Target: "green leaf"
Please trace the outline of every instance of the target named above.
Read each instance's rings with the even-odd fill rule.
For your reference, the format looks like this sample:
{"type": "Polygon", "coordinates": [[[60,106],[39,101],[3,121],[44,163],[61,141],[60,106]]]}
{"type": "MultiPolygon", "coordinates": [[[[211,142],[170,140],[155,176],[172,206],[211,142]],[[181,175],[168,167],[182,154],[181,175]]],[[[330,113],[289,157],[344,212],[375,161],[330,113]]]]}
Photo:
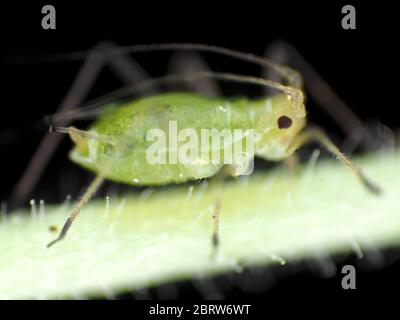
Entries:
{"type": "Polygon", "coordinates": [[[65,240],[47,250],[46,244],[58,235],[48,229],[53,225],[62,226],[70,210],[67,204],[46,206],[44,215],[37,203],[33,218],[28,209],[10,213],[0,224],[0,298],[62,298],[103,296],[110,292],[116,293],[201,276],[209,276],[234,270],[238,272],[245,266],[276,264],[323,255],[354,252],[362,256],[363,249],[373,246],[381,249],[400,244],[400,210],[398,205],[400,192],[400,152],[381,152],[356,159],[368,176],[379,183],[384,192],[379,196],[372,195],[365,190],[349,170],[336,161],[320,161],[314,168],[305,166],[295,175],[283,169],[259,173],[236,180],[225,181],[215,179],[188,187],[173,187],[166,189],[149,189],[141,194],[128,194],[123,198],[100,199],[92,201],[85,207],[65,240]],[[220,225],[220,247],[215,260],[211,259],[212,216],[218,194],[221,198],[220,225]]]}

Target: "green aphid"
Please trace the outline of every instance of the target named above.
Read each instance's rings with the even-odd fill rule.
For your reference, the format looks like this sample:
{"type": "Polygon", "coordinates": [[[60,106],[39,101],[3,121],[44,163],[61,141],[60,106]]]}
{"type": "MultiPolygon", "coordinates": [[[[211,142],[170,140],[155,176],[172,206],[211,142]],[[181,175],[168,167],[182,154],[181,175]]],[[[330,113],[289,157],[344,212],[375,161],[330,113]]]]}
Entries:
{"type": "MultiPolygon", "coordinates": [[[[285,94],[254,100],[244,98],[234,99],[213,98],[194,93],[168,93],[137,100],[126,104],[110,106],[89,129],[89,134],[70,131],[76,145],[70,154],[71,160],[84,167],[98,174],[106,165],[108,168],[103,175],[107,179],[134,185],[162,185],[172,183],[180,183],[192,180],[211,177],[225,165],[221,155],[221,162],[216,164],[196,161],[188,164],[177,163],[157,164],[149,164],[146,158],[146,153],[154,142],[146,140],[146,133],[155,128],[159,128],[166,132],[166,140],[169,141],[169,124],[175,120],[179,129],[190,128],[198,132],[204,129],[230,130],[239,129],[254,129],[256,139],[255,144],[255,155],[269,160],[281,160],[293,152],[288,148],[293,139],[305,125],[305,113],[304,104],[297,107],[285,94]],[[90,132],[98,137],[89,137],[90,132]]],[[[236,165],[245,168],[247,163],[236,165]]],[[[247,161],[251,161],[254,157],[253,153],[247,161]]]]}
{"type": "MultiPolygon", "coordinates": [[[[96,174],[96,178],[76,205],[57,239],[51,242],[49,246],[64,238],[69,228],[86,202],[92,197],[104,179],[107,179],[132,185],[161,185],[184,182],[213,176],[224,167],[233,175],[241,175],[246,171],[254,157],[277,161],[287,158],[303,145],[311,141],[319,142],[354,172],[364,185],[371,191],[376,193],[380,190],[366,179],[358,167],[342,153],[338,149],[319,128],[306,128],[306,113],[301,79],[294,70],[273,63],[261,57],[251,56],[227,49],[214,47],[201,47],[201,49],[225,54],[275,68],[279,72],[293,81],[287,86],[266,79],[223,73],[203,73],[198,77],[212,77],[223,80],[256,84],[278,89],[281,93],[257,99],[210,97],[196,93],[178,92],[161,94],[138,99],[127,103],[107,105],[98,117],[86,132],[72,127],[58,129],[58,131],[67,132],[75,143],[75,147],[70,154],[71,160],[96,174]],[[148,139],[148,133],[153,129],[159,129],[166,133],[165,139],[169,141],[171,133],[170,122],[176,122],[178,130],[191,129],[201,137],[201,130],[254,130],[254,150],[240,161],[226,163],[223,156],[229,146],[225,145],[217,151],[208,146],[207,150],[202,150],[202,144],[198,146],[200,156],[187,163],[164,163],[152,164],[148,161],[147,152],[155,142],[148,139]],[[209,155],[214,152],[219,153],[221,161],[217,163],[204,160],[204,154],[209,155]]],[[[167,144],[163,151],[169,156],[171,145],[167,144]]],[[[197,45],[186,45],[187,50],[197,45]]]]}

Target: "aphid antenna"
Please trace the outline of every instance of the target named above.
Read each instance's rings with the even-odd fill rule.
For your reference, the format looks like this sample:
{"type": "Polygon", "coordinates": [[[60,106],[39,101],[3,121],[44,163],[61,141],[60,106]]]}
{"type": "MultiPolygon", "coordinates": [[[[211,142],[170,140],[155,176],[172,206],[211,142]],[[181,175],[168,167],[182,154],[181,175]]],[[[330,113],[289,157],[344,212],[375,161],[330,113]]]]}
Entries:
{"type": "Polygon", "coordinates": [[[287,86],[277,82],[259,77],[231,73],[205,71],[201,72],[196,72],[189,74],[171,74],[146,80],[134,85],[129,85],[119,89],[110,92],[82,106],[81,108],[68,111],[55,113],[50,116],[54,122],[70,120],[76,120],[89,119],[94,117],[101,112],[106,104],[112,101],[116,101],[141,92],[151,87],[185,81],[195,81],[202,78],[209,78],[223,81],[241,83],[248,83],[278,90],[287,94],[289,98],[294,100],[297,108],[299,108],[304,102],[304,93],[299,89],[295,87],[287,86]]]}
{"type": "MultiPolygon", "coordinates": [[[[187,51],[208,52],[255,64],[265,68],[265,67],[273,69],[276,72],[284,79],[288,81],[289,85],[301,89],[303,85],[302,77],[298,71],[277,63],[264,57],[249,53],[212,45],[197,43],[165,43],[161,44],[143,44],[127,46],[122,46],[111,49],[106,53],[108,58],[117,55],[161,51],[172,51],[174,50],[187,51]]],[[[30,60],[33,62],[41,62],[45,63],[69,60],[84,60],[91,52],[93,55],[93,50],[86,50],[84,51],[76,51],[72,52],[46,55],[26,56],[16,56],[12,57],[13,62],[18,62],[19,58],[23,58],[24,63],[30,60]]]]}

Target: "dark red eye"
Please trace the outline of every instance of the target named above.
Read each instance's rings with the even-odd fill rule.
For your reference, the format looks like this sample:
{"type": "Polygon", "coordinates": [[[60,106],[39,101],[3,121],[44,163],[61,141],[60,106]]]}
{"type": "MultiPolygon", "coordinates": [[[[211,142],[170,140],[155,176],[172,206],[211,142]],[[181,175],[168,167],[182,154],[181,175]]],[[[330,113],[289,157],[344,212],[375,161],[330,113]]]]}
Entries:
{"type": "Polygon", "coordinates": [[[292,123],[292,119],[286,116],[280,116],[278,120],[278,125],[279,129],[286,129],[291,127],[292,123]]]}

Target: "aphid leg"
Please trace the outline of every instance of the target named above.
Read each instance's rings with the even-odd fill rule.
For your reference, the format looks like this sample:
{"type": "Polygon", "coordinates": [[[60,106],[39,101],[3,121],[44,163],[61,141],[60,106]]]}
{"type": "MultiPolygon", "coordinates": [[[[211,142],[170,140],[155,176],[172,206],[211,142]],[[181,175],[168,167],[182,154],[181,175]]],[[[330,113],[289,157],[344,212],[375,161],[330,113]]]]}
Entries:
{"type": "Polygon", "coordinates": [[[47,245],[47,248],[51,247],[51,246],[65,238],[66,235],[72,224],[79,214],[84,205],[86,204],[95,193],[103,182],[104,178],[103,176],[99,174],[88,187],[83,195],[74,207],[69,217],[66,221],[58,237],[47,245]]]}
{"type": "Polygon", "coordinates": [[[381,189],[367,178],[363,173],[359,167],[354,163],[334,145],[325,133],[319,128],[312,127],[306,129],[297,136],[296,136],[291,144],[288,149],[289,154],[293,152],[305,144],[313,141],[317,142],[323,146],[345,165],[350,168],[353,172],[360,180],[365,187],[371,192],[378,195],[381,191],[381,189]]]}
{"type": "Polygon", "coordinates": [[[219,221],[221,206],[221,199],[220,195],[218,195],[215,203],[214,210],[212,218],[213,218],[213,230],[212,237],[211,241],[212,245],[211,259],[213,260],[216,258],[218,250],[220,244],[219,231],[219,221]]]}
{"type": "MultiPolygon", "coordinates": [[[[113,42],[109,41],[101,42],[96,46],[100,52],[106,59],[110,68],[121,80],[126,85],[138,83],[146,79],[150,79],[150,76],[144,68],[132,58],[127,54],[114,55],[113,52],[119,48],[119,46],[113,42]]],[[[150,91],[152,89],[147,89],[150,91]]]]}
{"type": "Polygon", "coordinates": [[[290,171],[290,172],[295,173],[297,170],[299,166],[299,159],[297,154],[295,153],[294,153],[290,155],[283,160],[284,164],[290,171]]]}
{"type": "MultiPolygon", "coordinates": [[[[280,41],[276,41],[269,45],[265,51],[266,56],[275,61],[282,64],[289,65],[299,71],[303,76],[305,88],[309,94],[337,124],[349,138],[354,145],[360,143],[360,137],[365,138],[362,146],[368,147],[371,141],[375,141],[374,136],[364,123],[351,109],[335,92],[331,87],[306,60],[292,45],[280,39],[280,41]]],[[[264,71],[265,76],[275,81],[279,81],[277,74],[270,69],[264,71]]]]}
{"type": "MultiPolygon", "coordinates": [[[[211,72],[211,69],[202,57],[198,54],[194,52],[178,52],[173,53],[170,59],[168,67],[169,74],[177,74],[188,75],[197,73],[202,72],[211,72]]],[[[203,79],[199,79],[199,81],[190,82],[186,84],[189,88],[194,90],[197,92],[210,96],[221,96],[221,92],[217,82],[210,78],[205,78],[203,79]]],[[[170,85],[171,89],[175,90],[176,84],[170,85]]]]}
{"type": "MultiPolygon", "coordinates": [[[[118,76],[124,81],[132,83],[141,80],[145,75],[143,71],[127,56],[123,54],[108,54],[108,52],[115,52],[116,46],[111,43],[102,44],[95,47],[86,54],[83,64],[75,78],[71,87],[59,106],[57,112],[64,112],[75,108],[83,102],[106,62],[109,62],[111,66],[118,76]]],[[[60,143],[63,137],[62,135],[55,135],[47,133],[42,139],[22,175],[13,188],[11,201],[15,204],[23,203],[27,198],[40,179],[46,166],[60,143]]],[[[63,121],[58,124],[64,127],[68,125],[70,121],[63,121]]]]}

